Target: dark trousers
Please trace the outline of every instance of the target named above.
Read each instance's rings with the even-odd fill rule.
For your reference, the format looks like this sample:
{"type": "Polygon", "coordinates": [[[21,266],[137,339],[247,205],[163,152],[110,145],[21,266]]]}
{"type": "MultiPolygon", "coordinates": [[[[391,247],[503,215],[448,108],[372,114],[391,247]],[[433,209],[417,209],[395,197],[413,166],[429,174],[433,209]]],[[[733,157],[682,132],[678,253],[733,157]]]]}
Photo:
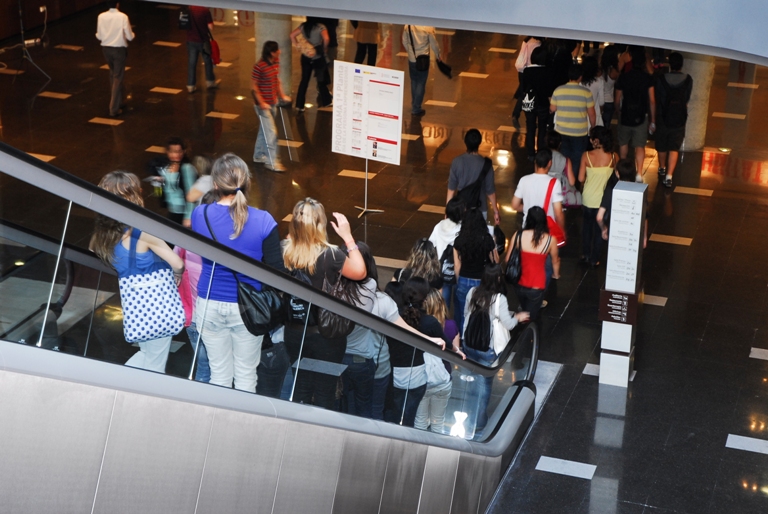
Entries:
{"type": "Polygon", "coordinates": [[[260,363],[257,368],[257,394],[274,398],[280,398],[282,388],[285,377],[291,363],[289,356],[284,343],[278,343],[265,350],[262,350],[260,363]]]}
{"type": "Polygon", "coordinates": [[[610,128],[613,117],[615,111],[615,107],[614,102],[606,102],[603,104],[601,113],[603,121],[605,127],[610,128]]]}
{"type": "Polygon", "coordinates": [[[544,299],[546,290],[544,289],[534,289],[520,286],[516,286],[515,289],[516,294],[520,302],[522,311],[529,312],[531,321],[534,321],[538,319],[538,315],[541,309],[541,305],[544,299]]]}
{"type": "Polygon", "coordinates": [[[522,102],[525,94],[522,90],[523,73],[518,72],[518,87],[513,97],[517,100],[513,109],[513,118],[519,118],[522,111],[522,102]]]}
{"type": "Polygon", "coordinates": [[[525,144],[528,156],[531,157],[535,156],[537,152],[547,147],[546,143],[547,125],[549,117],[549,109],[547,105],[547,109],[537,109],[532,112],[526,112],[526,129],[525,144]]]}
{"type": "Polygon", "coordinates": [[[425,94],[427,79],[428,81],[429,69],[422,71],[417,70],[415,62],[409,62],[409,74],[411,86],[412,102],[412,114],[418,114],[422,109],[422,105],[425,94]]]}
{"type": "Polygon", "coordinates": [[[392,405],[391,410],[388,410],[385,416],[385,420],[394,423],[402,424],[404,426],[413,427],[415,423],[415,419],[418,407],[426,392],[426,384],[415,388],[409,389],[392,388],[392,405]]]}
{"type": "MultiPolygon", "coordinates": [[[[303,350],[300,354],[303,327],[285,327],[285,344],[292,363],[296,362],[301,357],[305,357],[323,361],[341,364],[346,350],[346,337],[327,339],[316,333],[306,333],[303,350]]],[[[313,404],[330,410],[334,408],[338,376],[304,370],[299,366],[297,372],[296,384],[293,397],[293,401],[298,403],[313,404]]]]}
{"type": "Polygon", "coordinates": [[[355,54],[354,62],[358,64],[362,64],[365,58],[367,53],[368,58],[367,61],[367,65],[371,66],[375,66],[376,62],[377,55],[378,45],[374,43],[359,43],[358,41],[357,46],[356,56],[355,54]]]}
{"type": "Polygon", "coordinates": [[[109,109],[109,114],[113,116],[117,115],[123,102],[123,86],[125,66],[127,55],[127,47],[112,47],[102,46],[103,53],[109,67],[110,73],[110,79],[111,97],[109,109]]]}
{"type": "Polygon", "coordinates": [[[389,388],[392,377],[391,372],[390,374],[380,378],[375,378],[373,382],[372,399],[372,419],[380,420],[384,420],[384,416],[387,392],[389,388]]]}
{"type": "Polygon", "coordinates": [[[372,418],[372,398],[376,366],[373,359],[368,359],[355,355],[345,354],[342,363],[348,366],[342,374],[343,387],[347,405],[346,412],[358,416],[368,418],[372,418]]]}
{"type": "Polygon", "coordinates": [[[561,133],[562,142],[560,152],[567,158],[571,160],[573,172],[577,175],[579,170],[582,156],[587,149],[588,139],[588,135],[580,136],[568,136],[561,133]]]}
{"type": "Polygon", "coordinates": [[[583,214],[582,239],[582,255],[588,260],[590,264],[597,264],[600,260],[600,255],[602,247],[602,234],[599,226],[597,222],[597,218],[598,208],[590,208],[582,206],[583,214]]]}
{"type": "Polygon", "coordinates": [[[326,76],[328,72],[326,64],[322,57],[313,61],[313,60],[303,55],[300,60],[301,66],[301,79],[297,93],[296,100],[296,108],[303,108],[306,102],[306,94],[313,71],[315,71],[318,94],[319,107],[330,105],[332,98],[327,86],[329,82],[326,76]],[[313,62],[318,60],[322,62],[313,62]]]}
{"type": "Polygon", "coordinates": [[[203,42],[195,42],[187,41],[188,57],[188,73],[187,86],[196,86],[196,71],[199,55],[202,55],[204,66],[206,81],[210,82],[214,82],[215,78],[211,56],[203,51],[203,42]]]}

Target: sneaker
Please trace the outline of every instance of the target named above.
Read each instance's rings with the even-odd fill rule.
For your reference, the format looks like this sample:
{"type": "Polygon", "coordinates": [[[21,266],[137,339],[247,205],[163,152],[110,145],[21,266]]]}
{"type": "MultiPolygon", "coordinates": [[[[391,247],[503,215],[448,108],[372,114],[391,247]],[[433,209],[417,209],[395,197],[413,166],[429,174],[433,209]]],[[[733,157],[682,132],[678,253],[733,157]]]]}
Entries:
{"type": "Polygon", "coordinates": [[[220,83],[221,83],[221,79],[216,79],[218,80],[210,81],[206,81],[207,88],[210,89],[214,89],[218,88],[220,83]]]}
{"type": "Polygon", "coordinates": [[[194,93],[196,90],[196,86],[194,86],[186,85],[188,93],[194,93]]]}
{"type": "Polygon", "coordinates": [[[668,188],[672,188],[672,177],[666,177],[664,181],[663,180],[663,185],[668,188]]]}
{"type": "Polygon", "coordinates": [[[260,164],[264,164],[268,163],[268,159],[266,155],[260,155],[258,156],[254,156],[253,161],[255,163],[260,164]]]}
{"type": "Polygon", "coordinates": [[[305,108],[303,107],[297,107],[296,109],[297,113],[303,113],[305,112],[305,108]]]}
{"type": "Polygon", "coordinates": [[[659,167],[658,170],[658,174],[661,178],[662,177],[666,176],[666,168],[662,167],[659,167]]]}
{"type": "Polygon", "coordinates": [[[414,116],[421,116],[425,115],[426,111],[423,109],[420,110],[411,114],[414,116]]]}
{"type": "Polygon", "coordinates": [[[286,167],[280,163],[278,162],[273,164],[267,163],[265,165],[266,169],[278,173],[283,173],[286,171],[286,167]]]}

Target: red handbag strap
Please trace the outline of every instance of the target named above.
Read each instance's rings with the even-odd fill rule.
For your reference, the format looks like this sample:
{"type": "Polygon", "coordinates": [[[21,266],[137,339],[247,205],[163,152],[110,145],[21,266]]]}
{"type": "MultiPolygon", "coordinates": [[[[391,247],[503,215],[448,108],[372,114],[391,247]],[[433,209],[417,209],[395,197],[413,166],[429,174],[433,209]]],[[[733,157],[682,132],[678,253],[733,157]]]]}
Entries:
{"type": "Polygon", "coordinates": [[[557,183],[557,178],[552,178],[549,185],[543,208],[545,211],[545,215],[546,213],[548,217],[548,213],[550,202],[551,197],[556,181],[557,183]]]}

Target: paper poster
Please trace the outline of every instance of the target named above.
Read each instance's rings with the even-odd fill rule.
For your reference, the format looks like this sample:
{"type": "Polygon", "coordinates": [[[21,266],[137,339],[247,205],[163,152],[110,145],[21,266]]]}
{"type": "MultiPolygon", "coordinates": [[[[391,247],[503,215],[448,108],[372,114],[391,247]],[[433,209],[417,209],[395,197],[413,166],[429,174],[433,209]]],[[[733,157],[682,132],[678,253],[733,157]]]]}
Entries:
{"type": "Polygon", "coordinates": [[[345,62],[336,60],[334,64],[334,93],[332,152],[340,153],[396,165],[400,165],[404,79],[404,72],[400,71],[345,62]]]}

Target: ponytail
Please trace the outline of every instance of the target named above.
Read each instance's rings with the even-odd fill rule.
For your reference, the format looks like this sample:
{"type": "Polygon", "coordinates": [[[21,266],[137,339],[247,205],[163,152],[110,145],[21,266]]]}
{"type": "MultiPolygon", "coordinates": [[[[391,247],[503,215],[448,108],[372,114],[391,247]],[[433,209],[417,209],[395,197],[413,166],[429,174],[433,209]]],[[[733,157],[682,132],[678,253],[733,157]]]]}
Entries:
{"type": "Polygon", "coordinates": [[[231,239],[236,239],[241,234],[245,224],[248,219],[248,202],[245,195],[241,189],[237,189],[234,200],[232,202],[229,209],[230,215],[233,220],[233,225],[234,231],[230,238],[231,239]]]}
{"type": "Polygon", "coordinates": [[[235,195],[228,210],[233,221],[233,233],[229,239],[235,239],[240,236],[248,218],[248,203],[247,196],[250,186],[250,172],[246,163],[233,153],[227,153],[217,159],[214,163],[211,174],[213,182],[220,195],[235,195]]]}

